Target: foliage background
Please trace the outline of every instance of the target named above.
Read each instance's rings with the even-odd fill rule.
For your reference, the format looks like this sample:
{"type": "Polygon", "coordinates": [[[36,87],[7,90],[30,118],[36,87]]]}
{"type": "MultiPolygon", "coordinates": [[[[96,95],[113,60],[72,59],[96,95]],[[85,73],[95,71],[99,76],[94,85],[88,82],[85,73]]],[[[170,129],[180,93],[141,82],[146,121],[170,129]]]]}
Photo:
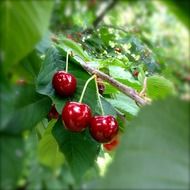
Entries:
{"type": "MultiPolygon", "coordinates": [[[[1,117],[0,135],[1,189],[85,189],[112,188],[129,189],[133,188],[188,189],[190,185],[189,178],[189,122],[190,78],[189,49],[189,1],[160,1],[140,0],[128,1],[99,1],[95,0],[87,1],[26,1],[22,0],[18,1],[5,0],[0,2],[0,51],[1,71],[0,75],[1,101],[0,113],[1,117]],[[75,134],[65,131],[60,120],[48,120],[48,113],[53,103],[60,114],[65,101],[56,96],[51,86],[51,78],[56,70],[64,69],[65,59],[67,50],[71,50],[93,66],[108,74],[122,83],[135,89],[138,93],[142,90],[144,78],[147,77],[147,87],[145,98],[152,100],[152,105],[140,107],[131,99],[109,84],[105,83],[106,89],[101,99],[104,107],[105,113],[114,115],[120,124],[120,133],[121,142],[117,150],[112,152],[106,152],[100,144],[95,142],[89,135],[88,130],[80,134],[75,134]],[[139,73],[138,78],[132,74],[136,69],[139,73]],[[106,7],[110,7],[108,11],[104,11],[106,7]],[[102,12],[106,12],[104,16],[100,16],[102,12]]],[[[72,100],[78,101],[85,81],[91,76],[80,66],[81,59],[69,58],[69,71],[76,76],[79,84],[75,95],[72,100]]],[[[95,84],[91,83],[84,98],[84,102],[90,105],[94,114],[100,114],[100,110],[95,97],[95,84]]]]}

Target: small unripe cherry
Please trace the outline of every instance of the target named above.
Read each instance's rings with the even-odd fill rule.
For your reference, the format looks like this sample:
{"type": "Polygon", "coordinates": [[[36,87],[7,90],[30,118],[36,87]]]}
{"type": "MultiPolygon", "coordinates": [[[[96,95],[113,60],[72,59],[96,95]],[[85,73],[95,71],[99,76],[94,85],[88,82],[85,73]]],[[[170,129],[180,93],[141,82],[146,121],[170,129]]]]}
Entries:
{"type": "Polygon", "coordinates": [[[54,88],[56,93],[60,96],[67,97],[73,95],[76,89],[77,81],[75,77],[71,74],[64,71],[59,71],[55,73],[53,77],[52,82],[53,88],[54,88]]]}
{"type": "Polygon", "coordinates": [[[55,106],[56,105],[52,105],[50,110],[48,114],[48,117],[51,121],[51,119],[58,119],[59,118],[59,114],[56,109],[55,106]]]}
{"type": "Polygon", "coordinates": [[[104,93],[105,89],[105,88],[104,84],[98,84],[98,90],[101,95],[104,93]]]}
{"type": "Polygon", "coordinates": [[[104,94],[103,93],[105,90],[105,86],[102,79],[101,78],[97,78],[98,90],[100,94],[104,94]]]}
{"type": "Polygon", "coordinates": [[[138,77],[139,71],[138,70],[134,70],[133,73],[133,75],[134,77],[138,77]]]}

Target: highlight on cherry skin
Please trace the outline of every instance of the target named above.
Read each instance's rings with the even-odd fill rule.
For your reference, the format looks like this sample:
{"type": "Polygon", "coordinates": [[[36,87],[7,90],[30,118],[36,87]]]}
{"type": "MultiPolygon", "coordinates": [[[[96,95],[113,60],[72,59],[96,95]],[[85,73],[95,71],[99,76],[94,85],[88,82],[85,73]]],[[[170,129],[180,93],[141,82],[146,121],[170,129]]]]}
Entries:
{"type": "Polygon", "coordinates": [[[116,120],[113,116],[109,115],[105,115],[107,116],[95,116],[91,119],[90,124],[90,133],[93,138],[97,141],[101,143],[107,143],[111,141],[117,134],[119,129],[119,126],[116,120]]]}
{"type": "Polygon", "coordinates": [[[77,82],[76,78],[71,74],[64,71],[59,71],[55,73],[52,80],[52,85],[55,90],[55,91],[59,96],[66,97],[73,95],[76,90],[77,82]]]}
{"type": "Polygon", "coordinates": [[[62,121],[66,128],[67,129],[73,132],[81,132],[87,128],[89,124],[92,117],[92,113],[90,108],[87,104],[76,102],[67,102],[64,107],[62,111],[62,121]]]}

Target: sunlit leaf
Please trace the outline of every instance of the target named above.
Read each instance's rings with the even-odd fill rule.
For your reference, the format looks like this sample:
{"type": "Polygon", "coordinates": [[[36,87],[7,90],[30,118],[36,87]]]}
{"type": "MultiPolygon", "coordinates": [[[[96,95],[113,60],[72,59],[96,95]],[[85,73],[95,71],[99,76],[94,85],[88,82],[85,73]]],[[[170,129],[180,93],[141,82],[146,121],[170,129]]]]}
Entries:
{"type": "Polygon", "coordinates": [[[147,80],[147,95],[154,100],[159,99],[165,98],[166,97],[170,95],[174,95],[175,93],[175,89],[173,83],[165,78],[161,76],[155,75],[154,76],[148,77],[147,80]]]}
{"type": "Polygon", "coordinates": [[[113,106],[122,111],[125,113],[129,114],[131,118],[131,116],[136,116],[140,108],[137,105],[134,100],[133,100],[125,95],[121,93],[114,96],[116,97],[113,99],[107,98],[107,99],[113,106]]]}
{"type": "Polygon", "coordinates": [[[139,81],[135,80],[131,73],[123,68],[118,66],[111,66],[110,64],[109,69],[110,75],[118,80],[124,84],[125,84],[134,88],[138,90],[142,89],[141,88],[141,85],[139,81]]]}
{"type": "Polygon", "coordinates": [[[86,61],[89,61],[89,57],[88,56],[83,50],[81,46],[75,42],[69,39],[62,37],[61,36],[58,40],[59,44],[57,46],[64,49],[66,53],[67,51],[69,52],[71,51],[75,54],[73,55],[77,55],[79,56],[86,61]]]}
{"type": "Polygon", "coordinates": [[[57,143],[55,139],[52,134],[52,129],[55,124],[56,120],[51,120],[53,121],[50,121],[39,143],[38,148],[38,155],[40,163],[41,163],[53,169],[55,169],[59,167],[63,164],[64,158],[63,154],[59,151],[59,148],[57,143]]]}

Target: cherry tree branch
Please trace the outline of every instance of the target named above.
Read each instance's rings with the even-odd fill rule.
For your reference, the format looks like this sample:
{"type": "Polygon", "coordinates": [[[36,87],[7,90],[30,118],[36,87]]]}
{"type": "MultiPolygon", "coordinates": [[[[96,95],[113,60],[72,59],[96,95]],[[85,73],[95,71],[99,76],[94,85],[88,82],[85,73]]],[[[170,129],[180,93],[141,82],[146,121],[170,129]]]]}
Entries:
{"type": "Polygon", "coordinates": [[[137,104],[142,106],[150,103],[151,102],[147,99],[143,99],[134,89],[123,84],[118,81],[110,76],[91,66],[86,62],[79,56],[77,55],[73,55],[73,51],[72,53],[71,51],[72,56],[80,58],[81,61],[78,61],[84,69],[88,72],[93,75],[95,75],[103,80],[107,82],[116,88],[121,92],[123,93],[134,100],[137,104]]]}
{"type": "Polygon", "coordinates": [[[142,106],[147,104],[150,102],[146,100],[141,97],[134,89],[123,84],[106,74],[95,68],[94,68],[88,64],[83,61],[80,61],[81,66],[88,72],[93,75],[95,74],[97,76],[103,80],[107,82],[116,88],[120,91],[134,100],[140,105],[142,106]]]}

